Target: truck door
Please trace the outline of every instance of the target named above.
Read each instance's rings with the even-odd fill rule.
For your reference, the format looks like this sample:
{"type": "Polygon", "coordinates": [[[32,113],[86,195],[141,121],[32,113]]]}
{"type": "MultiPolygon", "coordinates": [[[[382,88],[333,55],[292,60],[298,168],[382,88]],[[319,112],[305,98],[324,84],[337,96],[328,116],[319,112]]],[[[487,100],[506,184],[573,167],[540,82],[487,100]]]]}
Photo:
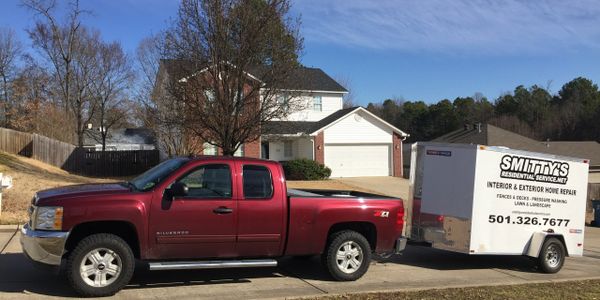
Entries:
{"type": "Polygon", "coordinates": [[[241,173],[242,184],[238,204],[239,210],[237,251],[240,256],[245,257],[268,256],[279,256],[283,248],[283,234],[285,229],[287,194],[281,182],[282,174],[278,174],[280,169],[258,164],[240,163],[236,166],[241,173]],[[275,183],[274,178],[278,179],[275,183]]]}
{"type": "Polygon", "coordinates": [[[187,195],[165,199],[169,195],[164,196],[153,203],[150,221],[150,243],[154,245],[151,255],[159,259],[205,258],[230,257],[235,256],[236,228],[236,223],[238,215],[234,186],[235,178],[232,174],[233,163],[227,162],[215,162],[211,163],[203,162],[189,167],[182,175],[168,183],[165,195],[173,183],[178,182],[184,183],[188,189],[187,195]]]}

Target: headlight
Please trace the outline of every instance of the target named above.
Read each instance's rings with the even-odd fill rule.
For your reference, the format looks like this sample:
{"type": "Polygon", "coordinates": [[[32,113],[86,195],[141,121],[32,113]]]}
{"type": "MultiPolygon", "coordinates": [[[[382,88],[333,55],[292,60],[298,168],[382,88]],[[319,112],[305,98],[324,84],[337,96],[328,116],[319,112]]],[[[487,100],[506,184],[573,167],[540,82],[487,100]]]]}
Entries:
{"type": "Polygon", "coordinates": [[[36,215],[34,223],[35,225],[35,229],[44,230],[62,230],[63,211],[63,207],[36,207],[36,215]]]}

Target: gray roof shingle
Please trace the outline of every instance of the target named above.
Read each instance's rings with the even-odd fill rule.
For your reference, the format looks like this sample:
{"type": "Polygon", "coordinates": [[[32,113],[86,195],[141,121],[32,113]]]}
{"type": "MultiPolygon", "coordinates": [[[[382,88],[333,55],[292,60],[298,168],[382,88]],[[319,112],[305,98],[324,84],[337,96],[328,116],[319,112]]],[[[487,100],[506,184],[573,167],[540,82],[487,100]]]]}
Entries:
{"type": "Polygon", "coordinates": [[[432,140],[434,142],[472,144],[476,144],[494,146],[502,146],[510,148],[556,155],[581,158],[590,160],[590,166],[600,167],[600,143],[593,141],[550,141],[548,142],[535,140],[513,132],[488,124],[481,124],[480,131],[476,126],[457,130],[451,132],[432,140]]]}
{"type": "Polygon", "coordinates": [[[307,121],[273,121],[267,122],[263,128],[263,134],[310,134],[332,123],[350,113],[359,107],[352,107],[350,108],[342,109],[335,112],[320,120],[315,122],[307,121]]]}
{"type": "MultiPolygon", "coordinates": [[[[301,66],[290,75],[287,81],[282,83],[280,88],[290,90],[315,91],[342,92],[348,92],[345,88],[319,68],[313,68],[301,66]]],[[[193,73],[201,69],[206,66],[194,66],[193,62],[184,60],[164,59],[161,62],[167,72],[173,76],[183,77],[193,73]]],[[[259,79],[269,70],[261,66],[255,66],[245,71],[259,79]]]]}

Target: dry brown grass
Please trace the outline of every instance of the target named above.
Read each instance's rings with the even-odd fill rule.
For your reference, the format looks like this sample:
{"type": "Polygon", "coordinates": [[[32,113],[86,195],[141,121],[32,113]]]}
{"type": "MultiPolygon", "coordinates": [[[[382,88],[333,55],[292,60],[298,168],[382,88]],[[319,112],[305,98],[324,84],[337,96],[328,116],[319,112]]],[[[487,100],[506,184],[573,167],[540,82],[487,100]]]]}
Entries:
{"type": "Polygon", "coordinates": [[[45,189],[61,186],[87,183],[112,181],[112,180],[84,177],[71,174],[59,168],[54,167],[35,160],[0,152],[0,172],[13,177],[13,188],[5,191],[4,190],[2,202],[2,213],[0,216],[0,224],[18,224],[26,222],[27,216],[26,211],[35,192],[45,189]]]}
{"type": "Polygon", "coordinates": [[[478,287],[439,289],[434,289],[419,291],[393,292],[368,293],[364,294],[352,294],[337,296],[325,296],[310,298],[303,298],[306,300],[345,300],[349,299],[364,300],[407,299],[421,300],[454,299],[482,300],[495,299],[513,299],[517,300],[524,299],[556,300],[569,299],[600,299],[600,280],[586,280],[582,281],[573,281],[546,283],[540,283],[516,285],[488,286],[478,287]]]}
{"type": "MultiPolygon", "coordinates": [[[[105,179],[85,177],[71,174],[59,168],[51,166],[36,160],[0,152],[0,172],[13,177],[13,188],[5,191],[3,194],[2,207],[2,212],[0,216],[0,224],[21,224],[27,221],[27,209],[35,192],[46,189],[68,185],[101,182],[106,182],[115,181],[115,179],[105,179]]],[[[314,189],[355,190],[370,193],[375,193],[372,191],[363,189],[334,180],[326,180],[322,181],[287,181],[288,188],[314,189]]]]}

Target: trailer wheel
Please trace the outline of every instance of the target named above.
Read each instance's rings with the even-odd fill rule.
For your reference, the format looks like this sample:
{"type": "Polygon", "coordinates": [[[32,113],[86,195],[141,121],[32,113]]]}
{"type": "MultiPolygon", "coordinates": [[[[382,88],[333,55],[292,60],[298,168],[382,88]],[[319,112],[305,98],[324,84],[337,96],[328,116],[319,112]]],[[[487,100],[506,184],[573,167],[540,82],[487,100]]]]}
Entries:
{"type": "Polygon", "coordinates": [[[362,277],[367,271],[369,267],[371,255],[371,249],[369,243],[364,236],[357,232],[348,230],[333,234],[322,257],[322,262],[330,274],[335,280],[342,281],[353,281],[362,277]]]}
{"type": "Polygon", "coordinates": [[[546,273],[557,273],[562,267],[564,263],[566,255],[566,251],[564,246],[561,241],[555,238],[548,238],[544,243],[540,252],[538,259],[538,263],[541,270],[546,273]]]}

